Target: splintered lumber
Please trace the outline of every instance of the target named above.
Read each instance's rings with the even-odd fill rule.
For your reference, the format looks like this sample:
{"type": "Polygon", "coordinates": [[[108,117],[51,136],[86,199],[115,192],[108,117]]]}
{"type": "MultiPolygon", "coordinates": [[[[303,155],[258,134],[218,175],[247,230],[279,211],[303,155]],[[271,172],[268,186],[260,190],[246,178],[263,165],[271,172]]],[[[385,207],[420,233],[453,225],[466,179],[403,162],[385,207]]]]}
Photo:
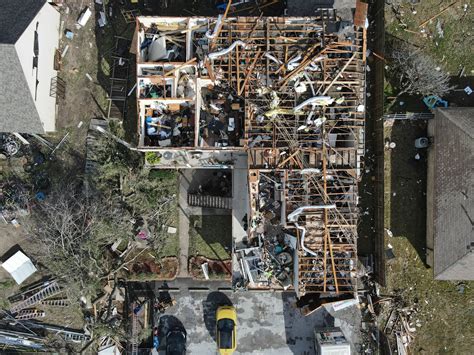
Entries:
{"type": "Polygon", "coordinates": [[[229,10],[232,4],[232,0],[228,0],[228,2],[224,13],[222,17],[221,21],[218,25],[218,27],[215,33],[215,37],[212,38],[210,43],[209,46],[210,50],[214,49],[215,41],[218,38],[220,33],[222,29],[222,27],[229,12],[229,10]]]}
{"type": "Polygon", "coordinates": [[[262,54],[262,51],[259,49],[255,57],[248,70],[247,71],[246,76],[245,78],[242,86],[240,92],[237,93],[240,95],[242,95],[243,90],[244,90],[252,73],[258,60],[259,60],[262,54]]]}
{"type": "Polygon", "coordinates": [[[165,76],[169,76],[173,75],[176,71],[178,71],[183,68],[193,64],[196,60],[196,58],[192,58],[186,62],[173,69],[172,69],[165,74],[165,76]]]}
{"type": "Polygon", "coordinates": [[[206,58],[205,62],[205,66],[208,72],[209,78],[213,81],[217,80],[216,79],[214,73],[213,67],[212,66],[206,58]]]}
{"type": "Polygon", "coordinates": [[[344,72],[351,63],[355,57],[356,55],[356,53],[354,53],[344,66],[338,73],[331,82],[325,89],[322,94],[323,96],[327,94],[333,85],[337,80],[344,72]]]}
{"type": "Polygon", "coordinates": [[[446,7],[436,14],[425,21],[422,22],[419,26],[419,28],[421,28],[425,26],[426,24],[435,19],[441,15],[454,5],[460,1],[458,0],[456,1],[455,1],[446,7]]]}
{"type": "MultiPolygon", "coordinates": [[[[319,56],[325,53],[327,49],[328,48],[323,48],[320,52],[313,56],[311,54],[307,54],[303,60],[303,61],[297,68],[290,72],[287,76],[282,79],[280,87],[280,90],[284,88],[293,77],[298,74],[303,70],[314,60],[319,56]]],[[[319,43],[315,44],[313,47],[308,50],[311,51],[319,46],[319,43]]]]}

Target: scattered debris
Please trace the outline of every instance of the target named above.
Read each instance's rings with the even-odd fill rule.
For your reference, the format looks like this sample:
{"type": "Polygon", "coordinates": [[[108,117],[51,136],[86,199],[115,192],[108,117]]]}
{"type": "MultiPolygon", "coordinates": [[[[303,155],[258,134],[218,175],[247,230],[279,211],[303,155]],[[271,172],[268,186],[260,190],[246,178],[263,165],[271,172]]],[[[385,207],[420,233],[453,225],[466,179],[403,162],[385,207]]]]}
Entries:
{"type": "Polygon", "coordinates": [[[79,29],[85,26],[90,18],[92,14],[91,9],[90,11],[89,7],[86,7],[81,13],[77,21],[76,26],[79,29]]]}

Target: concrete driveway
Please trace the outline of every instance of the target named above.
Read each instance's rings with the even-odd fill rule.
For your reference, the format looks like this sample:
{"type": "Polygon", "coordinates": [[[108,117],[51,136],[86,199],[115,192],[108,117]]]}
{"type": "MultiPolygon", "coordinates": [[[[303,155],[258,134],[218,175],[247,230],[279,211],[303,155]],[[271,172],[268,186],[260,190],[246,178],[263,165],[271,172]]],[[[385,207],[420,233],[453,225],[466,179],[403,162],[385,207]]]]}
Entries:
{"type": "Polygon", "coordinates": [[[357,308],[346,309],[333,317],[332,307],[323,308],[305,317],[295,307],[295,294],[287,293],[255,292],[236,293],[228,292],[209,292],[189,290],[171,294],[177,300],[177,304],[160,316],[181,323],[186,330],[188,338],[187,343],[188,354],[216,354],[215,331],[215,313],[218,305],[232,303],[237,309],[238,316],[237,335],[237,350],[234,354],[276,354],[280,355],[287,354],[309,355],[314,354],[313,335],[314,326],[322,326],[326,324],[340,326],[348,338],[357,343],[356,324],[361,321],[357,308]]]}

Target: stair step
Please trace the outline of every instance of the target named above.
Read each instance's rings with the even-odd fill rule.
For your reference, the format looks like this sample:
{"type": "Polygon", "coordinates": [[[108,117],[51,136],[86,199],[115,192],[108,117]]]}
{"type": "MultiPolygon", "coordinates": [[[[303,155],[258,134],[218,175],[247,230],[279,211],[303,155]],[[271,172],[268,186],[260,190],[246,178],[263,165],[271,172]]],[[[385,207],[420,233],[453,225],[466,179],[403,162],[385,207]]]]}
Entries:
{"type": "Polygon", "coordinates": [[[232,209],[232,198],[228,197],[224,197],[205,195],[200,195],[188,194],[188,204],[191,206],[207,208],[226,209],[232,209]]]}

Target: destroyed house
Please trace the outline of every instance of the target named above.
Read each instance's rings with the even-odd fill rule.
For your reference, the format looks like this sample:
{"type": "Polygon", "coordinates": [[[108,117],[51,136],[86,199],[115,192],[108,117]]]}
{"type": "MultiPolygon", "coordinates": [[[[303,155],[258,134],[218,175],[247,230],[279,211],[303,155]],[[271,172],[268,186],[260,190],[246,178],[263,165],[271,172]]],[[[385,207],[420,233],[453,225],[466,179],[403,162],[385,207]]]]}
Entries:
{"type": "Polygon", "coordinates": [[[234,273],[250,287],[293,287],[299,296],[309,293],[354,293],[357,255],[358,184],[364,150],[365,94],[365,29],[338,18],[335,10],[327,9],[312,17],[251,17],[185,18],[137,17],[136,49],[137,53],[137,97],[139,144],[141,150],[155,152],[161,159],[154,167],[190,168],[195,155],[214,154],[214,167],[232,167],[232,162],[219,160],[219,153],[236,152],[247,155],[247,238],[245,247],[234,245],[234,273]],[[284,256],[277,242],[283,238],[287,246],[284,256]],[[265,260],[270,260],[279,265],[278,270],[267,267],[265,260]]]}

